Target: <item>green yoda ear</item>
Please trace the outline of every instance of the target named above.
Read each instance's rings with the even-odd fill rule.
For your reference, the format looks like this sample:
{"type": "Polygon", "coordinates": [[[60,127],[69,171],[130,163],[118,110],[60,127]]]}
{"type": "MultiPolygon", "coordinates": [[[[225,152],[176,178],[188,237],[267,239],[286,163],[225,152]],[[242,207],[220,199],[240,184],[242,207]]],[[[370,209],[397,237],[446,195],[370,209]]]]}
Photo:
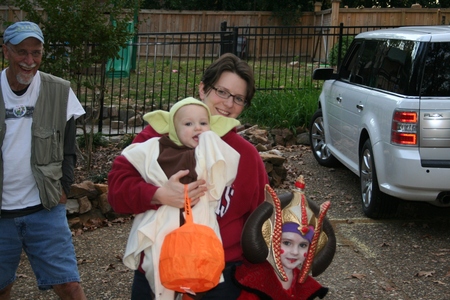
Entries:
{"type": "Polygon", "coordinates": [[[166,111],[161,110],[157,110],[146,114],[142,118],[149,123],[154,130],[160,134],[167,134],[169,131],[169,129],[170,113],[166,111]]]}
{"type": "Polygon", "coordinates": [[[210,123],[211,130],[213,131],[221,137],[223,136],[235,127],[240,125],[239,121],[233,118],[230,118],[217,115],[213,115],[215,116],[211,116],[210,123]]]}
{"type": "Polygon", "coordinates": [[[144,115],[143,119],[148,122],[153,129],[160,134],[165,134],[169,133],[169,138],[178,145],[182,145],[175,131],[173,120],[174,116],[178,109],[186,105],[194,104],[203,106],[207,110],[210,117],[210,126],[212,131],[213,131],[221,137],[240,124],[239,120],[218,115],[212,116],[210,114],[209,108],[202,102],[192,97],[188,97],[175,103],[169,112],[162,110],[153,111],[144,115]]]}

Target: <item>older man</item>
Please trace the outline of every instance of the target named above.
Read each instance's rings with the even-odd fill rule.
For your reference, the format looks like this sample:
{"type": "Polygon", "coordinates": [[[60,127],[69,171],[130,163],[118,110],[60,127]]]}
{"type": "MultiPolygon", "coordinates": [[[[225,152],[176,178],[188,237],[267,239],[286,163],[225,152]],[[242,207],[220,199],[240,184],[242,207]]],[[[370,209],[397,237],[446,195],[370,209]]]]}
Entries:
{"type": "Polygon", "coordinates": [[[0,299],[10,299],[11,293],[22,251],[26,253],[35,274],[39,289],[44,290],[52,288],[61,299],[86,299],[80,281],[74,248],[66,217],[65,203],[73,178],[73,169],[76,161],[75,146],[76,130],[75,119],[84,114],[84,110],[70,87],[70,82],[38,70],[42,60],[44,39],[42,32],[37,24],[30,22],[17,22],[8,27],[3,34],[3,54],[9,62],[9,67],[0,73],[0,144],[1,148],[0,169],[0,299]]]}

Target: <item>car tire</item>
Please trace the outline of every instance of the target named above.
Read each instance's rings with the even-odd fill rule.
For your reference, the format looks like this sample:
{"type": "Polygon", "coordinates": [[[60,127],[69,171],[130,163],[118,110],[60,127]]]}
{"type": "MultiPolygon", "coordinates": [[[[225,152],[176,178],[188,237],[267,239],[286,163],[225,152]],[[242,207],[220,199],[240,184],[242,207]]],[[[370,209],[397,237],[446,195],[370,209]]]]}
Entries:
{"type": "Polygon", "coordinates": [[[377,174],[374,159],[371,142],[368,138],[364,143],[361,152],[359,170],[360,168],[360,179],[362,207],[364,213],[367,217],[375,219],[380,219],[393,217],[396,215],[399,202],[397,198],[384,193],[380,190],[377,178],[377,174]]]}
{"type": "Polygon", "coordinates": [[[327,146],[324,128],[324,123],[323,119],[322,110],[318,109],[314,114],[311,120],[309,128],[309,138],[312,152],[315,158],[320,165],[327,167],[331,167],[335,166],[339,163],[337,159],[331,154],[327,146]]]}

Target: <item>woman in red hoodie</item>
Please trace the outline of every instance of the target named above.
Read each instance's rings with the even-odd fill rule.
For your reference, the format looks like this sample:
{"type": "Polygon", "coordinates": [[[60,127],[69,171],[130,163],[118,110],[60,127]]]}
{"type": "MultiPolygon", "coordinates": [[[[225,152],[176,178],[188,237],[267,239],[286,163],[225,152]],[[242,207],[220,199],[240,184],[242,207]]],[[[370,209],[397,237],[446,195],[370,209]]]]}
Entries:
{"type": "MultiPolygon", "coordinates": [[[[264,200],[265,195],[264,188],[268,181],[267,172],[256,148],[239,135],[234,129],[221,138],[240,154],[240,161],[236,178],[233,184],[225,189],[216,213],[225,253],[226,266],[223,274],[225,280],[213,289],[202,295],[202,300],[213,299],[237,299],[240,293],[240,288],[236,286],[231,278],[231,268],[242,263],[243,255],[240,240],[243,227],[248,217],[264,200]]],[[[108,177],[108,200],[115,211],[121,213],[136,214],[155,209],[164,204],[180,208],[184,207],[184,186],[178,180],[188,174],[189,170],[182,170],[173,175],[166,184],[161,187],[157,187],[145,182],[133,166],[121,155],[116,158],[108,177]]],[[[206,69],[199,85],[199,97],[208,107],[212,115],[220,115],[233,118],[237,118],[245,108],[249,107],[255,91],[253,71],[248,64],[232,54],[224,54],[206,69]]],[[[153,295],[142,269],[137,269],[134,275],[131,299],[159,299],[158,295],[153,295]]],[[[188,185],[190,197],[194,205],[206,190],[204,180],[197,180],[188,185]]],[[[161,136],[152,128],[148,126],[135,138],[134,142],[142,142],[154,137],[161,136]]]]}

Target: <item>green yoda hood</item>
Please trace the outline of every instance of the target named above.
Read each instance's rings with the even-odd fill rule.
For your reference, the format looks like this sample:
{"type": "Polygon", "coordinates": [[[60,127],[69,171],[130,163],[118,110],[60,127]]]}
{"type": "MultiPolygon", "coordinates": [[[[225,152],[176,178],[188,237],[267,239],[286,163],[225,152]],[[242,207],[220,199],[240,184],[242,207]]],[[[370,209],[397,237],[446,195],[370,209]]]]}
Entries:
{"type": "Polygon", "coordinates": [[[169,138],[176,144],[180,146],[182,145],[176,133],[173,120],[177,110],[186,105],[198,105],[202,106],[207,110],[209,117],[211,130],[221,137],[240,124],[239,120],[222,116],[212,116],[208,107],[201,101],[192,97],[188,97],[175,103],[171,108],[169,112],[161,110],[153,111],[144,115],[143,119],[148,122],[153,129],[160,134],[165,134],[169,133],[169,138]]]}

